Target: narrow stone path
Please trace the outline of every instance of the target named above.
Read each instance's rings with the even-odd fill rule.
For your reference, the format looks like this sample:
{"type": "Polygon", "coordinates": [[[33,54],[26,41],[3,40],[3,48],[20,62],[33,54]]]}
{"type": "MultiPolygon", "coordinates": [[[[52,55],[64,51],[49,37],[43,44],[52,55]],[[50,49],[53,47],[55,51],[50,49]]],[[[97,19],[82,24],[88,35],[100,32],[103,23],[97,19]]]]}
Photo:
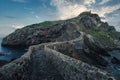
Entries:
{"type": "Polygon", "coordinates": [[[55,44],[63,44],[67,42],[74,43],[74,42],[83,40],[84,33],[81,32],[81,34],[78,38],[68,41],[58,42],[46,43],[38,45],[32,46],[29,49],[27,53],[20,58],[10,64],[9,64],[5,66],[1,69],[0,70],[4,78],[0,77],[2,78],[0,80],[34,80],[116,80],[113,76],[109,74],[105,71],[99,69],[83,62],[79,60],[77,60],[61,53],[53,49],[49,48],[49,46],[51,46],[55,44]],[[25,73],[29,73],[29,75],[24,75],[25,73]],[[16,72],[17,74],[14,73],[16,72]],[[7,74],[6,72],[7,70],[7,74]],[[6,78],[7,77],[9,78],[6,78]]]}
{"type": "Polygon", "coordinates": [[[79,37],[72,40],[67,41],[57,42],[46,43],[45,46],[45,47],[56,44],[62,44],[68,42],[72,43],[76,41],[79,41],[83,39],[84,33],[82,32],[80,32],[81,35],[79,37]]]}
{"type": "Polygon", "coordinates": [[[51,59],[49,59],[44,55],[42,54],[41,56],[41,53],[46,53],[42,50],[38,50],[40,51],[35,52],[33,56],[32,57],[32,70],[33,68],[32,73],[31,80],[64,80],[57,70],[56,69],[50,60],[51,59]]]}

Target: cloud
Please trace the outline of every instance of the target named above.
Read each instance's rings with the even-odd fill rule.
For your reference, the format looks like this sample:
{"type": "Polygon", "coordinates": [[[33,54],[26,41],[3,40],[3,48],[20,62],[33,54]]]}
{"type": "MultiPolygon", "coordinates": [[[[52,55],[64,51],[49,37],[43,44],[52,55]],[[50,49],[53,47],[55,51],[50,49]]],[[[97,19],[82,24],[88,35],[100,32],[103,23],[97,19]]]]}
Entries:
{"type": "Polygon", "coordinates": [[[12,28],[17,29],[23,28],[25,26],[21,25],[12,25],[12,28]]]}
{"type": "Polygon", "coordinates": [[[102,6],[97,9],[92,9],[93,12],[98,14],[102,17],[105,17],[107,13],[108,14],[109,14],[120,8],[120,4],[113,6],[102,6]]]}
{"type": "Polygon", "coordinates": [[[29,0],[12,0],[13,2],[17,2],[24,3],[28,1],[29,0]]]}
{"type": "Polygon", "coordinates": [[[0,38],[2,38],[13,32],[15,29],[11,28],[9,25],[5,26],[7,25],[1,26],[0,24],[0,38]]]}
{"type": "Polygon", "coordinates": [[[118,13],[112,15],[116,16],[120,16],[120,14],[116,14],[118,13]]]}
{"type": "Polygon", "coordinates": [[[96,3],[96,0],[84,0],[84,4],[86,5],[90,5],[96,3]]]}
{"type": "Polygon", "coordinates": [[[16,19],[16,17],[12,16],[5,16],[6,18],[11,19],[16,19]]]}
{"type": "Polygon", "coordinates": [[[33,11],[29,12],[32,14],[35,14],[35,12],[33,11]]]}
{"type": "Polygon", "coordinates": [[[33,9],[29,7],[24,7],[25,10],[28,10],[32,11],[33,9]]]}
{"type": "MultiPolygon", "coordinates": [[[[91,10],[94,14],[95,13],[99,14],[100,17],[106,21],[110,22],[110,23],[114,21],[115,20],[108,18],[111,17],[117,17],[115,16],[119,17],[120,16],[119,13],[114,13],[113,15],[113,12],[117,11],[115,10],[120,10],[120,0],[50,0],[50,6],[49,6],[48,2],[49,4],[48,0],[40,0],[38,1],[42,3],[39,8],[40,13],[39,11],[39,13],[34,11],[34,9],[24,7],[26,8],[23,9],[31,11],[30,12],[30,14],[35,14],[33,15],[35,19],[39,19],[44,17],[45,20],[53,20],[58,19],[56,20],[60,19],[63,20],[75,17],[77,16],[82,12],[91,10]],[[38,17],[41,15],[42,13],[42,17],[38,17]],[[110,14],[113,16],[108,15],[110,14]]],[[[26,2],[30,0],[13,0],[11,1],[20,2],[26,2]]],[[[116,24],[118,24],[114,22],[113,25],[116,24]]],[[[115,22],[118,22],[118,18],[117,21],[115,22]]]]}
{"type": "Polygon", "coordinates": [[[37,19],[39,19],[41,18],[37,15],[35,15],[36,20],[37,19]]]}
{"type": "Polygon", "coordinates": [[[99,4],[104,4],[110,1],[111,0],[103,0],[99,3],[96,2],[96,0],[73,0],[75,1],[69,0],[51,0],[51,5],[56,7],[57,11],[57,14],[60,19],[66,19],[74,17],[80,14],[80,13],[85,11],[92,10],[92,12],[99,14],[101,17],[105,17],[106,15],[107,14],[108,14],[120,8],[120,4],[109,6],[104,6],[106,5],[102,6],[99,6],[99,4]],[[97,4],[96,7],[90,8],[96,3],[97,4]]]}
{"type": "Polygon", "coordinates": [[[60,19],[63,19],[75,17],[81,13],[82,12],[87,10],[86,7],[85,7],[81,5],[73,4],[75,5],[70,5],[66,7],[60,8],[59,7],[59,11],[60,11],[58,15],[59,15],[60,19]]]}
{"type": "MultiPolygon", "coordinates": [[[[118,25],[118,24],[120,21],[119,16],[120,16],[118,12],[113,14],[113,12],[117,11],[115,10],[119,11],[120,9],[120,5],[119,0],[114,0],[116,1],[112,0],[101,0],[101,2],[100,2],[97,0],[51,0],[51,6],[55,7],[56,9],[56,14],[55,18],[57,19],[61,19],[63,20],[75,17],[77,16],[82,12],[91,10],[93,14],[94,13],[95,13],[99,15],[103,21],[107,22],[111,25],[119,26],[118,25]],[[113,16],[108,15],[110,14],[113,16]]],[[[119,28],[117,27],[116,27],[117,29],[119,28]]],[[[119,29],[120,31],[120,28],[119,29]]]]}
{"type": "Polygon", "coordinates": [[[77,1],[63,0],[52,0],[51,5],[56,7],[57,11],[57,14],[58,18],[63,20],[64,19],[73,18],[71,17],[76,17],[78,15],[82,12],[87,10],[87,8],[83,5],[79,5],[81,4],[77,3],[77,1]]]}
{"type": "Polygon", "coordinates": [[[98,4],[102,5],[109,2],[111,0],[103,0],[98,4]]]}

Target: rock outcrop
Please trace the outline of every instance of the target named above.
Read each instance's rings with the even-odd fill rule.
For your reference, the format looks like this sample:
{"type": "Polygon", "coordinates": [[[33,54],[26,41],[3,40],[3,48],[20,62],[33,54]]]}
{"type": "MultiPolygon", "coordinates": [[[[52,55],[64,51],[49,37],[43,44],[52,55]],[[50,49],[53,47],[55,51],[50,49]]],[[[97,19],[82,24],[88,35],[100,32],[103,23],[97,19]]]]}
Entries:
{"type": "MultiPolygon", "coordinates": [[[[49,42],[61,41],[65,41],[77,38],[80,35],[78,31],[83,31],[87,33],[93,31],[94,29],[100,31],[115,31],[115,28],[113,26],[109,26],[108,23],[105,23],[101,21],[99,16],[96,14],[88,13],[90,14],[88,14],[83,13],[78,16],[78,17],[71,19],[60,22],[56,22],[56,23],[57,24],[52,24],[52,21],[51,23],[52,25],[46,27],[47,26],[43,26],[46,24],[38,26],[37,24],[32,26],[28,26],[24,28],[16,30],[15,32],[9,35],[3,39],[2,44],[4,46],[9,46],[13,47],[13,46],[17,47],[18,45],[18,47],[23,46],[21,47],[27,46],[39,44],[49,42]]],[[[53,22],[54,23],[54,20],[53,22]]]]}
{"type": "Polygon", "coordinates": [[[115,57],[114,56],[111,60],[112,63],[115,64],[120,64],[120,59],[118,59],[115,57]]]}
{"type": "Polygon", "coordinates": [[[57,44],[62,44],[60,43],[53,43],[49,44],[43,44],[30,47],[27,53],[25,54],[20,58],[6,65],[1,68],[0,69],[0,80],[110,80],[116,80],[115,77],[114,77],[105,71],[99,69],[83,62],[74,58],[72,58],[57,51],[50,48],[48,48],[52,45],[57,44]]]}
{"type": "Polygon", "coordinates": [[[6,64],[10,62],[4,60],[0,60],[0,67],[4,66],[6,64]]]}
{"type": "Polygon", "coordinates": [[[38,25],[35,27],[37,25],[32,26],[28,26],[24,28],[17,30],[3,39],[2,44],[4,46],[14,47],[16,48],[23,47],[27,47],[31,46],[28,51],[28,52],[24,54],[21,58],[17,59],[6,65],[0,68],[0,80],[115,80],[119,80],[119,76],[117,76],[113,73],[108,73],[106,69],[107,68],[111,65],[111,61],[113,63],[118,63],[118,59],[117,61],[115,57],[113,60],[111,54],[105,49],[118,48],[119,44],[116,44],[119,42],[119,38],[118,33],[113,26],[109,26],[108,23],[105,23],[101,21],[99,16],[97,14],[93,14],[90,12],[85,12],[81,14],[78,17],[60,22],[56,22],[56,24],[51,23],[50,27],[48,25],[44,23],[44,27],[42,23],[38,25]],[[101,68],[99,67],[94,67],[97,65],[102,66],[104,67],[106,71],[97,68],[101,68]]]}
{"type": "Polygon", "coordinates": [[[71,24],[73,23],[65,22],[63,24],[59,24],[58,26],[58,24],[51,26],[48,28],[40,28],[42,27],[38,28],[28,28],[17,30],[16,31],[5,38],[3,40],[2,45],[5,46],[11,46],[11,47],[13,46],[18,47],[16,46],[20,47],[21,45],[21,47],[33,45],[38,44],[49,42],[62,41],[66,40],[70,40],[76,38],[80,35],[78,31],[76,29],[74,25],[71,24]]]}

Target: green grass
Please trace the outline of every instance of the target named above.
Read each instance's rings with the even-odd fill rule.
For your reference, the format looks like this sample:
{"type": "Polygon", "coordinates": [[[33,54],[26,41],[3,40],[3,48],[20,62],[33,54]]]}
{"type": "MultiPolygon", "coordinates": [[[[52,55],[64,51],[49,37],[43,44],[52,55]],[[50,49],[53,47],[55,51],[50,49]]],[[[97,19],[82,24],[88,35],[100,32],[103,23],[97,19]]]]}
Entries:
{"type": "Polygon", "coordinates": [[[25,28],[33,28],[42,27],[46,27],[57,24],[64,22],[61,20],[58,21],[47,21],[40,23],[34,24],[24,27],[25,28]]]}
{"type": "Polygon", "coordinates": [[[107,46],[116,47],[117,46],[117,42],[116,44],[114,40],[116,39],[114,38],[110,35],[114,32],[110,31],[112,32],[107,32],[94,30],[90,30],[90,34],[97,38],[97,39],[102,45],[107,46]]]}

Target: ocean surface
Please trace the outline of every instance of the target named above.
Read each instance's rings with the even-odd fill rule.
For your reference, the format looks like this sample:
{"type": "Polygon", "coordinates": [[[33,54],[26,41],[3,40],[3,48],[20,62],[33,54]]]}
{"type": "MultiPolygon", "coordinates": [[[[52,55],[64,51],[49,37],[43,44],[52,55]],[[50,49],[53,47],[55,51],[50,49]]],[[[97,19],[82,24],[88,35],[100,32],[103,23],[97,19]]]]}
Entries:
{"type": "Polygon", "coordinates": [[[2,38],[0,38],[0,52],[4,53],[5,55],[4,56],[0,56],[0,60],[3,60],[10,61],[17,58],[21,57],[26,51],[25,49],[16,49],[4,47],[1,46],[2,38]]]}

